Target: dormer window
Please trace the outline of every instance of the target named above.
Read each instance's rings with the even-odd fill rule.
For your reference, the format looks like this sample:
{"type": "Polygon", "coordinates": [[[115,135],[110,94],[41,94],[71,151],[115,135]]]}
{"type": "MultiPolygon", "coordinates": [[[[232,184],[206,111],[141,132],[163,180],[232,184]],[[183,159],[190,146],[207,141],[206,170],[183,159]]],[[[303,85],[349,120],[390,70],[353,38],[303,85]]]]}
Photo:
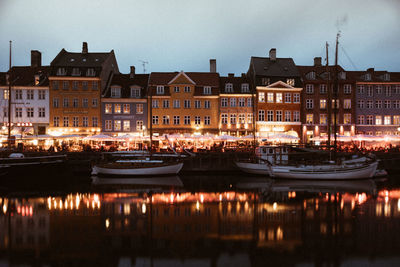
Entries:
{"type": "Polygon", "coordinates": [[[249,85],[250,84],[244,83],[242,84],[241,85],[241,92],[244,93],[249,92],[249,85]]]}
{"type": "Polygon", "coordinates": [[[344,72],[340,72],[339,75],[339,79],[344,80],[346,79],[346,73],[344,72]]]}
{"type": "Polygon", "coordinates": [[[385,73],[383,76],[383,80],[386,81],[390,81],[390,74],[389,73],[385,73]]]}
{"type": "Polygon", "coordinates": [[[370,81],[371,79],[371,75],[372,74],[368,73],[364,75],[364,80],[366,81],[370,81]]]}
{"type": "Polygon", "coordinates": [[[311,71],[313,72],[310,72],[306,75],[307,79],[311,80],[315,80],[316,77],[315,72],[311,71]]]}
{"type": "Polygon", "coordinates": [[[203,89],[203,94],[206,95],[211,95],[211,87],[209,86],[204,86],[203,89]]]}
{"type": "Polygon", "coordinates": [[[164,94],[164,86],[157,86],[156,91],[156,93],[160,95],[163,94],[164,94]]]}
{"type": "Polygon", "coordinates": [[[294,86],[295,84],[295,79],[290,79],[292,78],[288,79],[287,79],[286,83],[291,86],[294,86]]]}
{"type": "Polygon", "coordinates": [[[89,68],[88,70],[87,68],[86,76],[95,76],[95,72],[93,68],[89,68]]]}
{"type": "Polygon", "coordinates": [[[262,85],[269,85],[270,83],[270,79],[268,78],[262,78],[261,81],[262,85]]]}
{"type": "Polygon", "coordinates": [[[131,98],[139,98],[141,97],[140,88],[131,88],[131,98]]]}
{"type": "Polygon", "coordinates": [[[111,97],[114,98],[120,98],[121,96],[121,88],[119,87],[112,87],[111,90],[111,97]]]}
{"type": "Polygon", "coordinates": [[[225,92],[230,93],[228,92],[233,92],[233,87],[232,83],[226,83],[225,86],[225,92]]]}
{"type": "Polygon", "coordinates": [[[79,68],[73,68],[72,70],[72,74],[70,75],[75,76],[80,76],[81,74],[79,68]]]}
{"type": "Polygon", "coordinates": [[[66,75],[66,71],[65,68],[58,68],[57,73],[56,75],[59,76],[65,76],[66,75]]]}

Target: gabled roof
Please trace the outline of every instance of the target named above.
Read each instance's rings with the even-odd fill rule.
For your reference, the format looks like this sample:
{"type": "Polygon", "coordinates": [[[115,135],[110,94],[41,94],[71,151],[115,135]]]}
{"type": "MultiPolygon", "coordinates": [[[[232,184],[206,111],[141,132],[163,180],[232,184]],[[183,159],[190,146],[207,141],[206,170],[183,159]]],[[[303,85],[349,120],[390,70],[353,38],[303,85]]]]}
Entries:
{"type": "Polygon", "coordinates": [[[255,75],[259,76],[280,77],[300,77],[300,74],[292,58],[276,58],[276,60],[271,60],[270,58],[258,57],[251,57],[250,65],[254,67],[255,75]]]}
{"type": "Polygon", "coordinates": [[[183,83],[186,84],[188,82],[195,85],[196,83],[182,71],[176,75],[168,84],[179,84],[183,83]]]}
{"type": "Polygon", "coordinates": [[[63,48],[50,64],[51,66],[72,67],[100,67],[107,59],[110,55],[114,53],[113,50],[109,52],[95,53],[84,53],[68,52],[63,48]]]}
{"type": "Polygon", "coordinates": [[[149,74],[135,74],[133,78],[130,77],[130,74],[115,74],[112,78],[110,85],[106,90],[104,97],[108,98],[109,97],[111,96],[111,92],[110,88],[113,86],[117,86],[121,87],[121,97],[124,98],[130,98],[130,90],[131,86],[137,86],[141,87],[141,98],[142,98],[146,97],[149,74]]]}
{"type": "MultiPolygon", "coordinates": [[[[185,75],[191,79],[197,86],[206,86],[219,87],[219,74],[217,73],[203,72],[185,72],[185,75]]],[[[167,85],[180,73],[178,72],[153,72],[150,74],[149,85],[167,85]]]]}
{"type": "Polygon", "coordinates": [[[295,87],[291,86],[288,84],[281,81],[278,81],[274,83],[267,86],[265,87],[270,88],[293,88],[295,87]]]}
{"type": "MultiPolygon", "coordinates": [[[[49,82],[48,81],[48,75],[50,70],[49,66],[34,67],[28,66],[13,66],[11,72],[12,86],[35,86],[35,80],[35,76],[39,74],[39,84],[37,86],[48,86],[49,82]]],[[[7,73],[4,73],[4,75],[0,75],[0,85],[7,85],[6,77],[7,73]]]]}

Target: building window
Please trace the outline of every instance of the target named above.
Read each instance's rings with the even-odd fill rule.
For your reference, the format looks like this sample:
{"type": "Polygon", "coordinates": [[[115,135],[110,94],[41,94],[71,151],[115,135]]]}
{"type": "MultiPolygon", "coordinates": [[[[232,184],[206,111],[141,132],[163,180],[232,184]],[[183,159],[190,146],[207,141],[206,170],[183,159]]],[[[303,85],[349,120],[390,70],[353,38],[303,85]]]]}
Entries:
{"type": "Polygon", "coordinates": [[[170,119],[168,115],[164,115],[163,118],[163,124],[165,125],[169,125],[170,123],[170,119]]]}
{"type": "Polygon", "coordinates": [[[157,86],[156,89],[156,94],[160,95],[164,94],[164,86],[157,86]]]}
{"type": "Polygon", "coordinates": [[[393,125],[397,125],[396,126],[400,125],[400,115],[394,115],[393,118],[393,125]]]}
{"type": "Polygon", "coordinates": [[[344,119],[343,123],[346,124],[351,124],[351,114],[349,113],[345,113],[344,115],[344,119]]]}
{"type": "Polygon", "coordinates": [[[184,108],[188,108],[187,109],[191,107],[191,101],[189,100],[184,100],[184,108]]]}
{"type": "Polygon", "coordinates": [[[63,120],[63,126],[65,127],[69,127],[69,117],[64,117],[63,120]]]}
{"type": "Polygon", "coordinates": [[[382,94],[382,86],[380,85],[376,85],[376,93],[378,94],[382,94]]]}
{"type": "Polygon", "coordinates": [[[26,108],[27,116],[29,118],[33,118],[34,116],[34,108],[26,108]]]}
{"type": "Polygon", "coordinates": [[[221,98],[221,107],[227,107],[228,101],[228,99],[226,98],[221,98]]]}
{"type": "Polygon", "coordinates": [[[211,102],[209,100],[205,100],[204,103],[204,108],[206,109],[210,109],[211,107],[211,102]]]}
{"type": "Polygon", "coordinates": [[[247,113],[247,123],[249,124],[253,123],[253,113],[247,113]]]}
{"type": "Polygon", "coordinates": [[[88,99],[87,98],[83,98],[82,101],[82,107],[84,108],[88,108],[88,99]]]}
{"type": "Polygon", "coordinates": [[[123,104],[123,113],[126,114],[130,114],[130,104],[123,104]]]}
{"type": "Polygon", "coordinates": [[[97,98],[93,98],[92,101],[92,107],[97,107],[98,105],[98,99],[97,98]]]}
{"type": "Polygon", "coordinates": [[[105,131],[112,131],[112,121],[110,120],[106,120],[105,123],[105,131]]]}
{"type": "Polygon", "coordinates": [[[136,129],[137,131],[141,131],[144,130],[143,123],[143,121],[141,120],[137,120],[136,123],[136,129]]]}
{"type": "Polygon", "coordinates": [[[131,98],[140,98],[141,96],[141,92],[140,88],[131,88],[131,93],[130,91],[131,95],[131,98]]]}
{"type": "Polygon", "coordinates": [[[327,114],[320,114],[320,124],[325,125],[327,124],[327,114]]]}
{"type": "Polygon", "coordinates": [[[211,121],[210,116],[205,116],[204,119],[204,125],[210,125],[211,123],[211,121]]]}
{"type": "Polygon", "coordinates": [[[293,103],[300,103],[300,94],[298,93],[294,93],[293,97],[294,95],[293,99],[293,103]]]}
{"type": "Polygon", "coordinates": [[[258,95],[258,101],[261,102],[265,102],[265,93],[263,92],[259,92],[258,95]]]}
{"type": "Polygon", "coordinates": [[[313,124],[313,114],[306,114],[306,123],[309,124],[313,124]]]}
{"type": "Polygon", "coordinates": [[[200,109],[201,107],[201,101],[199,100],[195,100],[194,103],[194,105],[196,109],[200,109]]]}
{"type": "Polygon", "coordinates": [[[241,84],[241,91],[242,93],[246,93],[249,92],[249,84],[245,83],[241,84]]]}
{"type": "Polygon", "coordinates": [[[180,91],[180,90],[179,86],[174,86],[174,91],[175,93],[179,93],[180,91]]]}
{"type": "Polygon", "coordinates": [[[143,104],[136,104],[136,114],[143,114],[143,104]]]}
{"type": "Polygon", "coordinates": [[[272,110],[268,110],[267,113],[267,121],[270,121],[268,122],[274,121],[274,111],[272,110]]]}
{"type": "Polygon", "coordinates": [[[130,121],[128,120],[124,120],[123,123],[123,131],[130,131],[130,121]]]}
{"type": "Polygon", "coordinates": [[[239,98],[238,101],[238,106],[241,107],[245,107],[245,98],[239,98]]]}
{"type": "Polygon", "coordinates": [[[367,115],[366,118],[366,124],[369,125],[373,125],[373,115],[367,115]]]}
{"type": "Polygon", "coordinates": [[[114,98],[120,98],[121,94],[121,88],[117,87],[112,87],[111,90],[111,97],[114,98]]]}
{"type": "Polygon", "coordinates": [[[73,107],[76,108],[78,107],[78,98],[74,98],[73,101],[73,107]]]}
{"type": "Polygon", "coordinates": [[[286,83],[291,86],[294,86],[295,84],[295,79],[287,79],[286,83]]]}
{"type": "Polygon", "coordinates": [[[307,84],[306,87],[306,93],[309,94],[313,94],[314,92],[314,85],[312,84],[307,84]]]}
{"type": "Polygon", "coordinates": [[[53,98],[53,106],[54,108],[58,108],[59,106],[59,99],[57,98],[53,98]]]}
{"type": "Polygon", "coordinates": [[[77,81],[73,81],[72,84],[72,89],[74,90],[78,90],[78,88],[79,82],[77,81]]]}
{"type": "Polygon", "coordinates": [[[327,85],[325,84],[321,84],[320,87],[320,94],[326,94],[327,92],[327,85]]]}
{"type": "Polygon", "coordinates": [[[378,125],[382,125],[382,116],[378,115],[376,116],[375,117],[375,124],[378,125]]]}
{"type": "Polygon", "coordinates": [[[282,111],[278,110],[277,112],[276,110],[276,121],[281,122],[282,120],[282,111]]]}
{"type": "Polygon", "coordinates": [[[225,86],[225,92],[229,93],[232,92],[233,92],[233,87],[232,83],[226,83],[225,86]]]}
{"type": "Polygon", "coordinates": [[[344,92],[344,94],[351,94],[351,85],[349,84],[345,84],[343,88],[344,92]]]}
{"type": "Polygon", "coordinates": [[[174,100],[173,103],[173,107],[176,108],[180,108],[180,100],[174,100]]]}
{"type": "Polygon", "coordinates": [[[64,98],[63,101],[63,106],[64,108],[68,108],[69,106],[69,99],[68,98],[64,98]]]}
{"type": "Polygon", "coordinates": [[[236,107],[236,98],[230,98],[230,107],[236,107]]]}
{"type": "Polygon", "coordinates": [[[306,75],[307,79],[311,80],[315,80],[315,78],[316,76],[314,71],[313,71],[311,72],[310,72],[306,75]]]}
{"type": "Polygon", "coordinates": [[[344,108],[345,109],[351,109],[351,99],[344,99],[344,104],[343,102],[344,108]]]}
{"type": "Polygon", "coordinates": [[[88,117],[85,116],[81,119],[83,119],[82,122],[82,127],[88,127],[88,117]]]}
{"type": "Polygon", "coordinates": [[[111,114],[112,112],[112,104],[105,104],[105,114],[111,114]]]}
{"type": "Polygon", "coordinates": [[[327,107],[327,103],[326,99],[320,99],[320,109],[326,109],[327,107]]]}
{"type": "Polygon", "coordinates": [[[45,116],[45,108],[43,107],[39,107],[38,110],[38,117],[40,118],[44,118],[45,116]]]}
{"type": "Polygon", "coordinates": [[[373,101],[371,100],[367,100],[366,104],[366,108],[368,109],[372,109],[373,107],[373,101]]]}
{"type": "MultiPolygon", "coordinates": [[[[200,116],[195,116],[195,125],[200,125],[201,124],[201,120],[200,116]]],[[[190,122],[190,116],[189,118],[189,124],[190,122]]]]}
{"type": "Polygon", "coordinates": [[[27,99],[30,100],[34,100],[34,91],[32,90],[28,90],[26,91],[27,93],[27,99]]]}
{"type": "Polygon", "coordinates": [[[247,98],[247,105],[248,107],[252,107],[253,105],[253,99],[251,98],[247,98]]]}
{"type": "Polygon", "coordinates": [[[82,90],[88,90],[88,82],[87,81],[83,81],[82,84],[82,90]]]}
{"type": "Polygon", "coordinates": [[[92,127],[98,127],[98,118],[96,117],[92,117],[92,127]]]}
{"type": "Polygon", "coordinates": [[[69,82],[67,81],[63,81],[63,90],[69,90],[69,82]]]}
{"type": "Polygon", "coordinates": [[[114,113],[116,114],[120,114],[121,112],[121,104],[114,104],[114,113]]]}
{"type": "Polygon", "coordinates": [[[363,85],[357,85],[357,93],[361,95],[363,95],[365,90],[365,86],[363,85]]]}
{"type": "Polygon", "coordinates": [[[152,108],[159,108],[159,100],[154,100],[153,98],[152,103],[152,108]]]}
{"type": "Polygon", "coordinates": [[[285,122],[290,122],[291,120],[291,111],[285,111],[285,122]]]}
{"type": "Polygon", "coordinates": [[[384,117],[384,125],[391,125],[391,116],[389,115],[385,116],[384,117]]]}
{"type": "Polygon", "coordinates": [[[391,87],[392,86],[388,85],[386,86],[385,87],[385,95],[387,96],[391,96],[391,90],[392,92],[391,87]]]}
{"type": "Polygon", "coordinates": [[[261,78],[261,84],[264,85],[269,85],[270,83],[270,79],[268,78],[261,78]]]}
{"type": "Polygon", "coordinates": [[[364,119],[364,115],[359,115],[357,118],[357,124],[362,125],[365,123],[364,119]]]}
{"type": "Polygon", "coordinates": [[[58,90],[59,88],[59,82],[57,81],[53,81],[52,84],[52,89],[54,90],[58,90]]]}
{"type": "Polygon", "coordinates": [[[400,94],[400,85],[395,85],[395,92],[396,94],[400,94]]]}
{"type": "Polygon", "coordinates": [[[371,79],[371,75],[372,74],[368,73],[364,75],[364,80],[366,81],[370,81],[371,79]]]}
{"type": "Polygon", "coordinates": [[[186,93],[190,93],[191,91],[191,90],[190,86],[184,86],[184,92],[186,93]]]}
{"type": "Polygon", "coordinates": [[[206,95],[211,95],[211,87],[209,86],[204,86],[203,89],[203,94],[206,95]]]}
{"type": "Polygon", "coordinates": [[[121,131],[121,120],[115,120],[114,123],[114,131],[121,131]]]}
{"type": "Polygon", "coordinates": [[[158,125],[159,121],[159,117],[157,115],[153,115],[152,118],[152,124],[154,125],[158,125]]]}
{"type": "Polygon", "coordinates": [[[300,120],[300,112],[298,111],[294,111],[293,114],[293,121],[295,122],[299,122],[300,120]]]}
{"type": "Polygon", "coordinates": [[[45,100],[46,98],[46,90],[39,90],[38,93],[38,99],[41,100],[45,100]]]}
{"type": "Polygon", "coordinates": [[[274,103],[274,93],[268,92],[267,95],[267,102],[270,103],[274,103]]]}
{"type": "Polygon", "coordinates": [[[306,99],[306,109],[313,109],[313,99],[306,99]]]}
{"type": "Polygon", "coordinates": [[[71,76],[80,76],[81,75],[81,71],[80,73],[79,68],[73,68],[72,71],[71,76]]]}
{"type": "Polygon", "coordinates": [[[276,93],[276,103],[282,103],[283,101],[283,97],[282,93],[276,93]]]}
{"type": "Polygon", "coordinates": [[[190,119],[191,121],[190,117],[191,116],[184,116],[184,125],[190,125],[190,119]]]}
{"type": "Polygon", "coordinates": [[[95,76],[95,72],[93,68],[88,68],[86,72],[86,76],[92,77],[95,76]]]}
{"type": "Polygon", "coordinates": [[[258,121],[265,121],[265,111],[263,110],[259,110],[258,115],[258,121]]]}
{"type": "Polygon", "coordinates": [[[291,93],[285,93],[285,103],[291,103],[291,93]]]}
{"type": "Polygon", "coordinates": [[[376,100],[375,103],[375,107],[379,109],[383,108],[382,107],[382,100],[376,100]]]}
{"type": "Polygon", "coordinates": [[[170,107],[169,103],[170,104],[169,100],[163,100],[163,108],[169,108],[170,107]]]}
{"type": "Polygon", "coordinates": [[[59,117],[53,117],[53,123],[54,127],[59,127],[59,117]]]}
{"type": "Polygon", "coordinates": [[[372,85],[368,85],[367,88],[367,96],[372,97],[373,95],[373,86],[372,85]]]}
{"type": "Polygon", "coordinates": [[[98,90],[98,82],[97,81],[93,81],[92,84],[92,90],[98,90]]]}
{"type": "Polygon", "coordinates": [[[222,114],[221,115],[221,124],[227,124],[228,122],[228,115],[224,113],[222,114]]]}
{"type": "Polygon", "coordinates": [[[358,99],[357,106],[359,109],[363,109],[364,107],[364,100],[359,100],[358,99]]]}
{"type": "Polygon", "coordinates": [[[236,124],[236,114],[230,114],[230,124],[232,125],[236,124]]]}
{"type": "Polygon", "coordinates": [[[79,118],[77,117],[73,117],[73,127],[78,127],[79,125],[79,118]]]}
{"type": "Polygon", "coordinates": [[[174,115],[173,120],[174,125],[179,125],[180,123],[180,116],[175,116],[174,115]]]}
{"type": "Polygon", "coordinates": [[[388,109],[391,108],[391,100],[385,100],[384,103],[384,108],[388,109]]]}
{"type": "Polygon", "coordinates": [[[339,104],[340,102],[339,101],[341,100],[337,99],[332,99],[332,108],[340,109],[339,108],[339,104]]]}
{"type": "Polygon", "coordinates": [[[245,122],[245,114],[239,114],[238,117],[238,121],[240,124],[244,124],[245,122]]]}
{"type": "Polygon", "coordinates": [[[22,100],[22,90],[18,89],[16,90],[15,91],[15,99],[20,100],[22,100]]]}

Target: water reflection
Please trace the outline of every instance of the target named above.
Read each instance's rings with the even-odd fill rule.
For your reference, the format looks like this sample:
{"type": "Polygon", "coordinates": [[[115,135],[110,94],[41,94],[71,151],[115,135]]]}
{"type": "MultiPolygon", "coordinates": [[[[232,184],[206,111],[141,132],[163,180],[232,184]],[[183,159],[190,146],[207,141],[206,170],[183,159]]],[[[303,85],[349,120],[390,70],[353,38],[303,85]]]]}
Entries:
{"type": "Polygon", "coordinates": [[[334,183],[324,183],[251,179],[235,184],[235,190],[214,192],[198,191],[187,192],[174,178],[169,181],[164,181],[164,185],[169,184],[170,188],[162,187],[155,191],[147,189],[103,191],[92,193],[74,193],[41,197],[24,198],[0,197],[0,259],[10,265],[18,263],[41,265],[80,265],[117,266],[191,265],[196,266],[261,266],[268,262],[272,265],[293,265],[297,264],[334,265],[345,263],[369,262],[373,260],[391,258],[391,262],[398,264],[398,260],[394,259],[400,247],[400,189],[378,189],[372,180],[334,183]]]}

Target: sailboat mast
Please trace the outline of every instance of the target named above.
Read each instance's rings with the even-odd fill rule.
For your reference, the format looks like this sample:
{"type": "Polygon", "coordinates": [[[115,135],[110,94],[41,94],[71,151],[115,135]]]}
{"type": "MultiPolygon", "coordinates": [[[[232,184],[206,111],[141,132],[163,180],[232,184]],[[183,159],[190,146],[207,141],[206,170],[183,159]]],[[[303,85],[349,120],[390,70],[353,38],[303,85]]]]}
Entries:
{"type": "Polygon", "coordinates": [[[338,88],[338,46],[340,33],[337,33],[336,40],[335,62],[335,77],[334,96],[334,140],[334,148],[336,152],[337,146],[337,114],[338,88]]]}
{"type": "Polygon", "coordinates": [[[326,68],[327,78],[327,82],[326,86],[327,86],[328,99],[327,108],[328,112],[327,119],[327,125],[328,143],[328,147],[330,151],[331,141],[331,129],[332,113],[331,115],[332,109],[332,99],[331,90],[329,82],[330,76],[329,67],[329,63],[328,48],[329,46],[327,41],[326,44],[326,68]]]}
{"type": "Polygon", "coordinates": [[[12,42],[10,39],[9,44],[9,64],[8,83],[9,86],[8,91],[8,149],[11,150],[11,79],[12,81],[11,72],[12,62],[11,58],[12,54],[12,42]]]}
{"type": "Polygon", "coordinates": [[[153,126],[152,113],[152,91],[153,89],[150,85],[150,100],[148,104],[150,108],[150,115],[149,113],[150,120],[149,118],[150,126],[150,148],[149,146],[150,150],[150,154],[152,150],[152,139],[153,131],[152,124],[153,126]]]}

